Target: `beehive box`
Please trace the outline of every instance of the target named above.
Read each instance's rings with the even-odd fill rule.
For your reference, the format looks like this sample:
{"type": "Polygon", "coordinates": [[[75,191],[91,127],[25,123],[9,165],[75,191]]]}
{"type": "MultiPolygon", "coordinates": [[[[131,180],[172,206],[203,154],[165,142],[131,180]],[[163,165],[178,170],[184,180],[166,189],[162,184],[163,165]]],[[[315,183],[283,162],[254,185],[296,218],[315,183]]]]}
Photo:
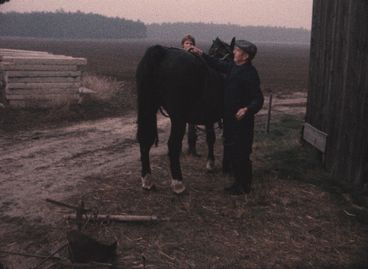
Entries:
{"type": "Polygon", "coordinates": [[[81,68],[87,64],[86,58],[78,58],[62,55],[55,55],[50,53],[39,51],[16,50],[10,49],[0,49],[0,71],[2,74],[2,99],[6,101],[10,106],[17,107],[48,107],[68,103],[77,102],[79,97],[78,91],[81,85],[81,68]]]}

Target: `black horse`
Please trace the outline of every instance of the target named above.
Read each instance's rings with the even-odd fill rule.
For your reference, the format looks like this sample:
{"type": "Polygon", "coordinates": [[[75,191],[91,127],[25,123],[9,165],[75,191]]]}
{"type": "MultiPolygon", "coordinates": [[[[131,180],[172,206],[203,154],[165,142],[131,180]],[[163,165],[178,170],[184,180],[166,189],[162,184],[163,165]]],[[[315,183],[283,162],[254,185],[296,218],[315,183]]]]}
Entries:
{"type": "MultiPolygon", "coordinates": [[[[158,141],[157,122],[156,113],[161,108],[165,109],[171,119],[171,130],[168,145],[172,180],[171,187],[175,193],[182,193],[185,189],[182,179],[181,169],[179,160],[186,123],[190,123],[209,126],[221,119],[223,110],[223,76],[209,67],[202,58],[184,50],[156,45],[147,49],[137,68],[136,74],[138,101],[138,127],[137,136],[140,147],[142,169],[141,173],[142,179],[142,187],[149,190],[155,185],[152,178],[149,157],[149,152],[152,145],[158,141]]],[[[232,48],[217,38],[211,46],[210,52],[217,57],[232,56],[232,48]]],[[[233,38],[232,47],[234,42],[233,38]]]]}

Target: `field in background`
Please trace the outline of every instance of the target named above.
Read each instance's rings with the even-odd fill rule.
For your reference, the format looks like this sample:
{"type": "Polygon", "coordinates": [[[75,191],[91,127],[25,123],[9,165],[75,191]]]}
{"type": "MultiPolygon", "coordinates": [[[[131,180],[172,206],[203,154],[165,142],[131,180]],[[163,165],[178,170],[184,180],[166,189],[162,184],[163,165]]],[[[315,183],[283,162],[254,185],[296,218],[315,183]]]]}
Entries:
{"type": "MultiPolygon", "coordinates": [[[[40,40],[34,39],[0,38],[0,48],[6,48],[39,50],[51,52],[57,54],[63,54],[78,57],[84,57],[88,59],[87,71],[93,73],[101,75],[114,77],[118,80],[130,80],[134,79],[135,70],[138,63],[147,47],[156,44],[179,47],[181,41],[166,42],[162,42],[155,40],[115,40],[98,41],[94,40],[76,41],[69,41],[46,39],[40,40]]],[[[284,91],[305,91],[307,87],[308,69],[309,47],[305,45],[277,44],[258,44],[259,51],[254,63],[258,69],[262,81],[263,89],[267,91],[271,90],[275,92],[284,91]]],[[[211,44],[205,43],[199,43],[198,46],[204,49],[208,49],[211,44]]]]}
{"type": "MultiPolygon", "coordinates": [[[[7,48],[45,51],[53,53],[87,58],[88,63],[82,81],[83,86],[90,88],[97,92],[95,98],[90,99],[82,105],[70,105],[46,110],[34,109],[22,110],[4,109],[0,115],[0,127],[5,130],[13,130],[46,125],[53,123],[66,122],[121,115],[135,108],[136,101],[135,88],[135,72],[137,64],[148,47],[155,44],[161,44],[167,46],[179,46],[179,41],[167,42],[161,42],[157,40],[107,40],[103,41],[95,40],[67,40],[20,38],[0,38],[0,48],[7,48]],[[106,97],[106,92],[111,93],[110,98],[106,97]],[[104,98],[97,98],[104,94],[104,98]]],[[[259,71],[263,90],[266,95],[271,91],[275,94],[283,94],[293,92],[307,92],[308,67],[309,47],[304,45],[268,44],[258,44],[259,52],[254,62],[259,71]]],[[[199,43],[198,46],[205,49],[209,49],[210,43],[199,43]]]]}

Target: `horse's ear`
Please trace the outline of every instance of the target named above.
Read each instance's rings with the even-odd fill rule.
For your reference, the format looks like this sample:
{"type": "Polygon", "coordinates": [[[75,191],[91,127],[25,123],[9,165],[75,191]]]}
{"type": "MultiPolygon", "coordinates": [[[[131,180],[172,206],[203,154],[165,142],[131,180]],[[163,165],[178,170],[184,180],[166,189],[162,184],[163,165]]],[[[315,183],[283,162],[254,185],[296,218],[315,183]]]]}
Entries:
{"type": "Polygon", "coordinates": [[[235,43],[236,38],[234,36],[231,41],[230,47],[232,48],[230,49],[234,49],[235,43]]]}

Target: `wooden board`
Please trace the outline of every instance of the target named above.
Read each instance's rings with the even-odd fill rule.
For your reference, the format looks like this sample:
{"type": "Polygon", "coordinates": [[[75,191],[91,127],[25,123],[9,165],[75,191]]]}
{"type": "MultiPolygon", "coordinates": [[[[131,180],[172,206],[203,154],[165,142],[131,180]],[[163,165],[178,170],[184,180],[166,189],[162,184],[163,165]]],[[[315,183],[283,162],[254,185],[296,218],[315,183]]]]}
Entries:
{"type": "Polygon", "coordinates": [[[9,78],[14,77],[76,77],[81,76],[81,71],[6,71],[7,75],[9,78]]]}
{"type": "Polygon", "coordinates": [[[59,88],[64,89],[62,88],[80,87],[80,82],[76,82],[58,83],[11,83],[9,80],[7,84],[7,89],[42,89],[47,88],[45,89],[52,88],[59,88]]]}
{"type": "Polygon", "coordinates": [[[8,96],[11,100],[12,98],[9,96],[20,96],[18,95],[27,96],[38,95],[57,94],[70,94],[74,93],[75,94],[79,94],[79,88],[75,87],[70,87],[72,88],[57,88],[41,89],[43,88],[37,89],[5,89],[6,95],[7,98],[8,96]]]}
{"type": "Polygon", "coordinates": [[[0,59],[4,56],[17,57],[22,56],[26,57],[31,56],[45,57],[49,57],[56,56],[56,55],[48,53],[44,53],[30,52],[0,52],[0,59]]]}
{"type": "Polygon", "coordinates": [[[6,56],[2,56],[1,55],[0,60],[1,61],[13,64],[19,64],[24,65],[22,64],[33,65],[45,64],[50,65],[86,65],[88,61],[84,58],[76,58],[64,56],[55,56],[45,57],[31,56],[27,57],[23,56],[16,57],[6,56]]]}
{"type": "Polygon", "coordinates": [[[317,129],[310,124],[308,123],[304,123],[303,134],[303,139],[322,152],[325,153],[326,149],[326,146],[327,134],[317,129]]]}
{"type": "Polygon", "coordinates": [[[63,77],[59,76],[61,77],[11,77],[8,79],[8,83],[65,83],[76,82],[80,82],[80,77],[63,77]]]}
{"type": "Polygon", "coordinates": [[[53,56],[52,54],[37,54],[21,53],[16,53],[18,54],[10,53],[2,53],[4,54],[0,54],[0,61],[2,61],[2,59],[4,56],[11,57],[38,57],[47,58],[47,57],[49,58],[53,56]]]}
{"type": "Polygon", "coordinates": [[[6,95],[6,99],[9,100],[45,100],[43,101],[52,100],[67,98],[79,98],[79,95],[73,91],[73,92],[68,93],[64,91],[63,92],[57,93],[37,94],[26,94],[6,95]]]}
{"type": "Polygon", "coordinates": [[[41,51],[37,51],[25,50],[11,49],[7,49],[1,48],[0,51],[0,55],[2,55],[4,53],[29,53],[46,54],[50,54],[49,52],[41,51]]]}
{"type": "Polygon", "coordinates": [[[75,65],[27,65],[23,64],[21,65],[17,65],[5,63],[0,63],[0,70],[11,71],[77,71],[79,68],[75,65]]]}

